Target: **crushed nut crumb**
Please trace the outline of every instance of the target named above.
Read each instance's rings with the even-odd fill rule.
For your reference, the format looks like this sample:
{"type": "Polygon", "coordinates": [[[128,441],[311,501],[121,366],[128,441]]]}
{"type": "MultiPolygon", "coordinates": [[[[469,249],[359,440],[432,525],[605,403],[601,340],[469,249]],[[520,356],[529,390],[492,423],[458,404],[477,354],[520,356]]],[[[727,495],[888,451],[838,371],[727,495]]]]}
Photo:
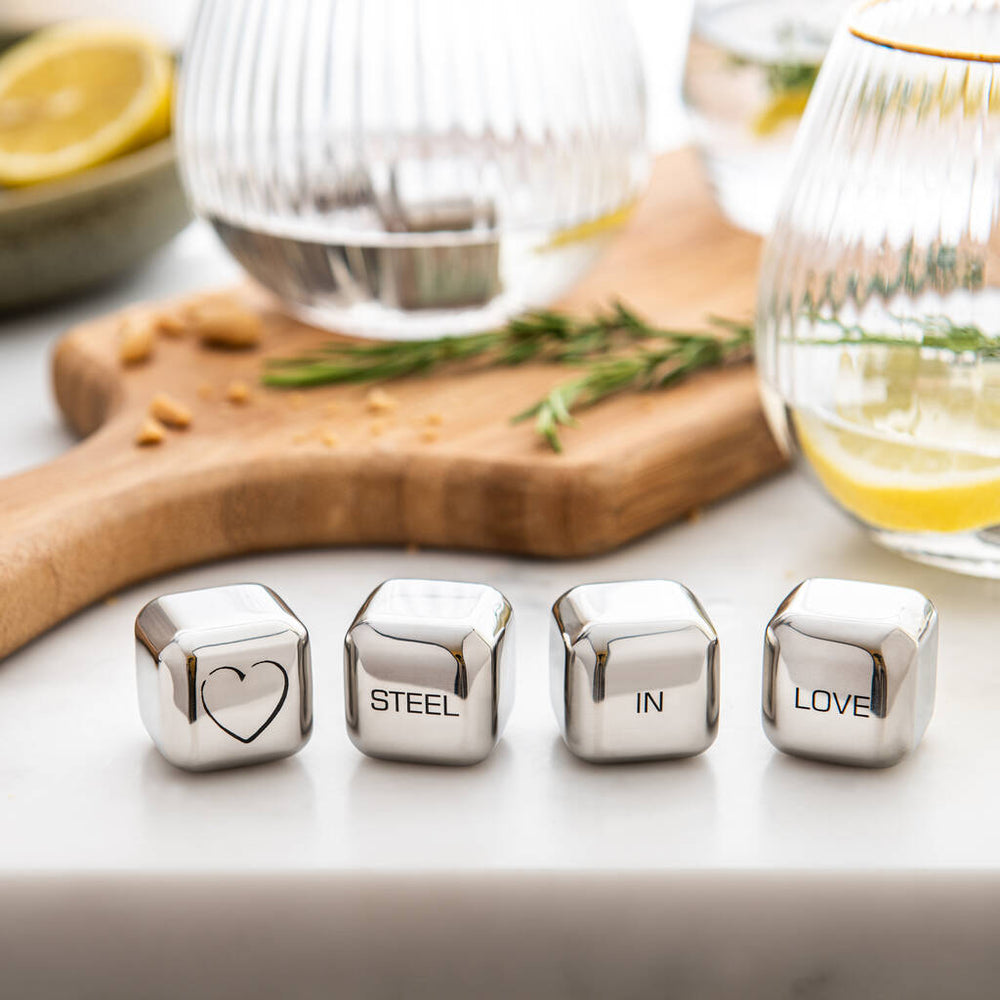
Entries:
{"type": "Polygon", "coordinates": [[[203,383],[197,387],[197,394],[199,398],[206,401],[212,399],[214,395],[214,388],[211,384],[203,383]]]}
{"type": "Polygon", "coordinates": [[[119,341],[118,350],[119,358],[124,365],[131,365],[138,364],[146,361],[152,356],[154,347],[154,328],[145,317],[134,315],[123,318],[119,331],[119,341]]]}
{"type": "Polygon", "coordinates": [[[399,402],[383,390],[379,388],[374,388],[368,392],[365,398],[365,404],[369,412],[380,414],[389,413],[395,410],[399,402]]]}
{"type": "Polygon", "coordinates": [[[372,421],[370,425],[370,432],[373,437],[379,437],[389,428],[390,424],[388,420],[380,418],[372,421]]]}
{"type": "Polygon", "coordinates": [[[428,428],[421,431],[420,438],[423,442],[430,443],[438,441],[440,436],[438,431],[430,428],[428,428]]]}
{"type": "Polygon", "coordinates": [[[151,401],[149,409],[150,415],[169,427],[181,429],[186,428],[190,425],[192,417],[190,409],[182,403],[165,393],[158,393],[151,401]]]}
{"type": "Polygon", "coordinates": [[[444,419],[442,413],[434,411],[427,414],[424,419],[426,424],[430,426],[438,426],[442,425],[444,419]]]}
{"type": "Polygon", "coordinates": [[[226,390],[226,399],[233,404],[242,405],[248,403],[251,397],[250,391],[245,382],[235,381],[230,383],[226,390]]]}
{"type": "Polygon", "coordinates": [[[320,439],[324,446],[331,448],[338,446],[340,442],[339,436],[332,432],[327,431],[322,433],[320,439]]]}
{"type": "Polygon", "coordinates": [[[172,339],[182,338],[187,329],[187,324],[184,318],[178,313],[174,311],[163,311],[155,314],[154,323],[156,330],[162,335],[172,339]]]}
{"type": "Polygon", "coordinates": [[[166,436],[166,430],[160,422],[151,417],[147,417],[140,426],[135,437],[135,444],[142,446],[158,445],[163,442],[166,436]]]}
{"type": "Polygon", "coordinates": [[[224,299],[209,299],[191,306],[188,315],[190,324],[197,332],[199,338],[205,346],[227,349],[247,349],[259,345],[263,334],[263,322],[257,313],[232,301],[224,299]]]}

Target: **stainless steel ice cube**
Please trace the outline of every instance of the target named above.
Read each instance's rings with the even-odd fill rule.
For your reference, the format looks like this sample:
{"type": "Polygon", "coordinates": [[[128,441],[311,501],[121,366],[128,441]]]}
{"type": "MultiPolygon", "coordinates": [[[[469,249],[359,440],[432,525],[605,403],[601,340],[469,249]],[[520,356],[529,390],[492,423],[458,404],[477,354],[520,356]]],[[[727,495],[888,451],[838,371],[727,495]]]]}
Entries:
{"type": "Polygon", "coordinates": [[[378,586],[360,609],[345,638],[345,701],[347,728],[352,742],[363,752],[374,757],[444,764],[473,764],[488,756],[503,731],[513,700],[512,608],[506,598],[494,588],[481,584],[431,580],[393,579],[378,586]]]}
{"type": "Polygon", "coordinates": [[[309,642],[306,628],[274,592],[260,584],[241,584],[170,594],[151,601],[140,612],[135,622],[138,695],[141,719],[158,749],[169,762],[188,770],[210,770],[267,761],[296,753],[308,741],[313,723],[309,642]]]}
{"type": "Polygon", "coordinates": [[[880,767],[894,764],[916,747],[925,732],[933,711],[938,637],[937,614],[933,605],[923,594],[908,588],[835,579],[810,579],[797,586],[784,600],[767,626],[764,644],[762,698],[762,723],[769,740],[786,753],[844,764],[880,767]]]}
{"type": "Polygon", "coordinates": [[[576,756],[595,762],[639,760],[691,756],[705,751],[716,738],[719,712],[719,645],[714,627],[696,598],[681,584],[661,579],[580,585],[570,590],[554,603],[550,672],[552,702],[565,743],[576,756]]]}

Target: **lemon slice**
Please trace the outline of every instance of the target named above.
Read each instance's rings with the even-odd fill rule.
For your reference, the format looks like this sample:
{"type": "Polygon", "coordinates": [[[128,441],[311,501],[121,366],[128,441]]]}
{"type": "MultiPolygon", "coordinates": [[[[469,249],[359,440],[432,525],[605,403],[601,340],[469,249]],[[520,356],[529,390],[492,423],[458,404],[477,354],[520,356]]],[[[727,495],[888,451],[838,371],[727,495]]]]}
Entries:
{"type": "Polygon", "coordinates": [[[804,112],[811,93],[811,86],[794,89],[777,95],[751,120],[750,127],[753,134],[759,138],[769,137],[779,130],[786,122],[799,120],[804,112]]]}
{"type": "Polygon", "coordinates": [[[630,219],[637,204],[637,199],[633,199],[617,208],[593,219],[557,231],[537,252],[544,252],[605,235],[625,225],[630,219]]]}
{"type": "Polygon", "coordinates": [[[128,28],[109,23],[84,21],[43,30],[7,50],[0,59],[0,185],[22,186],[74,174],[156,140],[169,133],[173,60],[151,38],[128,28]]]}
{"type": "MultiPolygon", "coordinates": [[[[830,422],[814,415],[797,414],[792,418],[800,448],[825,488],[846,509],[869,524],[882,529],[918,532],[961,532],[1000,524],[1000,460],[948,447],[930,447],[889,439],[860,427],[830,422]]],[[[956,445],[963,436],[955,434],[956,445]]]]}

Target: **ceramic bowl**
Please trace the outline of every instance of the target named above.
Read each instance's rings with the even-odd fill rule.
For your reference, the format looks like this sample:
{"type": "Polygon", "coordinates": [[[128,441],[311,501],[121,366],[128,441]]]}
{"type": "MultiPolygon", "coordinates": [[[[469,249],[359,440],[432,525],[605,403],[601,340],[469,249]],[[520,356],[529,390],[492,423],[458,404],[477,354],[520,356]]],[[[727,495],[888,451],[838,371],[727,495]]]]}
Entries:
{"type": "Polygon", "coordinates": [[[134,266],[184,228],[191,216],[177,171],[173,142],[169,138],[66,179],[18,189],[0,189],[0,312],[22,308],[83,291],[134,266]]]}

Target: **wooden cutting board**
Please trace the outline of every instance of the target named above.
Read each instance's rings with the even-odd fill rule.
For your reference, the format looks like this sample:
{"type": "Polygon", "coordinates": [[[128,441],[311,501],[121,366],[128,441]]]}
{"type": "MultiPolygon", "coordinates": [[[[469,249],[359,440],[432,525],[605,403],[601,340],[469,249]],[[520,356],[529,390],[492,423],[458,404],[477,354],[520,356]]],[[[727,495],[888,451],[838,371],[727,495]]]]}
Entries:
{"type": "MultiPolygon", "coordinates": [[[[59,405],[84,442],[50,464],[0,482],[0,657],[68,615],[131,582],[186,565],[258,550],[337,544],[413,544],[568,557],[602,553],[776,470],[783,462],[765,427],[750,364],[699,376],[671,390],[612,399],[582,414],[578,427],[565,432],[565,453],[556,456],[537,441],[529,424],[510,426],[509,417],[542,396],[567,371],[545,365],[408,379],[387,387],[399,407],[388,417],[374,418],[365,408],[366,387],[319,388],[296,394],[257,387],[262,353],[236,354],[206,351],[192,339],[159,339],[153,361],[125,371],[118,360],[119,319],[105,316],[68,332],[54,354],[54,383],[59,405]],[[193,424],[156,447],[137,448],[132,440],[152,395],[164,390],[192,406],[193,424]],[[252,401],[241,408],[223,399],[223,388],[235,378],[254,385],[252,401]],[[440,414],[443,422],[429,433],[431,414],[440,414]],[[199,398],[206,385],[214,390],[212,399],[199,398]]],[[[727,226],[716,211],[693,153],[684,151],[659,160],[650,191],[623,235],[563,306],[585,311],[618,297],[659,322],[700,325],[709,312],[736,318],[751,315],[760,241],[727,226]]],[[[329,336],[284,317],[260,292],[237,290],[266,315],[265,352],[292,354],[329,336]]]]}

